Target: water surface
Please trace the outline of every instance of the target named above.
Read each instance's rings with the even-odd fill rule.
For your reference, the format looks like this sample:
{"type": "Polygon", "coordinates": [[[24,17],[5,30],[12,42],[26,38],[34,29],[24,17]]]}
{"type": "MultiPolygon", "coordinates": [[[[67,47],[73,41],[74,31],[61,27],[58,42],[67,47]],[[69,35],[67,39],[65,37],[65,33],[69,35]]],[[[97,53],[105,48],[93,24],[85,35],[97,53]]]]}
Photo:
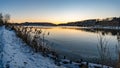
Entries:
{"type": "Polygon", "coordinates": [[[107,45],[110,51],[110,53],[112,57],[112,59],[116,59],[116,51],[115,53],[116,48],[115,48],[118,43],[117,35],[118,31],[112,30],[98,30],[80,27],[37,27],[38,29],[42,29],[43,32],[47,33],[49,32],[50,34],[45,36],[45,40],[46,38],[50,43],[51,48],[58,52],[61,55],[63,55],[70,59],[75,60],[80,60],[81,58],[88,59],[92,58],[94,59],[99,57],[98,48],[97,49],[98,43],[99,45],[98,38],[99,34],[103,34],[102,35],[108,43],[107,45]]]}

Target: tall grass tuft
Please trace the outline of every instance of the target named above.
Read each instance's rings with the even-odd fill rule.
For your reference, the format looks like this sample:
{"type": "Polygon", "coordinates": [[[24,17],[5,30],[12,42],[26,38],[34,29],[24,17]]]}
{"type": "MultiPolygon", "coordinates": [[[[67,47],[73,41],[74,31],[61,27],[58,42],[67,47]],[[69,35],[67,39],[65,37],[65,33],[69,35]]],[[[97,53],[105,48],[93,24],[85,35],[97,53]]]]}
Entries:
{"type": "Polygon", "coordinates": [[[108,44],[109,40],[106,39],[106,36],[104,36],[100,33],[99,32],[97,37],[98,39],[98,43],[97,47],[100,59],[100,63],[102,64],[102,68],[103,68],[103,65],[107,65],[105,64],[110,65],[111,65],[111,54],[109,49],[109,45],[108,44]],[[109,62],[109,63],[108,64],[108,62],[109,62]]]}
{"type": "Polygon", "coordinates": [[[56,52],[51,49],[50,49],[49,45],[45,42],[45,36],[50,34],[49,33],[48,31],[48,33],[44,32],[41,31],[43,30],[36,28],[32,27],[18,26],[13,26],[12,29],[14,29],[16,32],[17,36],[18,36],[24,40],[22,41],[24,41],[31,47],[32,47],[34,52],[41,52],[43,56],[48,56],[50,54],[54,55],[51,57],[56,58],[58,57],[58,56],[56,52]]]}

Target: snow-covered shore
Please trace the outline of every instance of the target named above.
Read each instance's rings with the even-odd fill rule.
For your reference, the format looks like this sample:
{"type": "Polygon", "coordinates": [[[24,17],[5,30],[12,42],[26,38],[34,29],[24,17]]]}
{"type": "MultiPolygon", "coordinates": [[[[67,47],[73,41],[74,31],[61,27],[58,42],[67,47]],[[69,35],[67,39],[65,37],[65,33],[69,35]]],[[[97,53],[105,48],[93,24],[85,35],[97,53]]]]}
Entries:
{"type": "MultiPolygon", "coordinates": [[[[88,63],[84,62],[78,63],[77,62],[73,62],[67,59],[61,59],[60,64],[61,65],[63,65],[61,66],[57,66],[55,65],[53,60],[48,57],[44,57],[40,54],[42,53],[37,53],[33,52],[33,50],[19,38],[18,38],[13,30],[9,30],[5,29],[4,25],[3,27],[0,27],[0,68],[63,68],[68,67],[66,68],[82,68],[82,64],[84,67],[84,65],[86,66],[87,64],[87,68],[94,68],[99,67],[99,68],[103,65],[91,63],[86,64],[88,63]],[[66,66],[64,67],[63,66],[64,66],[66,66]]],[[[109,66],[103,66],[104,68],[108,68],[108,67],[109,66]]],[[[109,67],[110,68],[111,68],[113,67],[109,67]]]]}
{"type": "Polygon", "coordinates": [[[64,67],[59,67],[54,64],[54,62],[48,58],[42,56],[41,54],[37,53],[33,53],[31,49],[31,47],[30,49],[27,45],[26,47],[26,44],[22,42],[22,40],[17,37],[16,36],[15,32],[14,31],[10,31],[6,29],[4,28],[6,27],[0,27],[0,48],[1,46],[0,51],[1,51],[0,54],[1,58],[0,56],[1,61],[0,68],[62,68],[64,67]]]}

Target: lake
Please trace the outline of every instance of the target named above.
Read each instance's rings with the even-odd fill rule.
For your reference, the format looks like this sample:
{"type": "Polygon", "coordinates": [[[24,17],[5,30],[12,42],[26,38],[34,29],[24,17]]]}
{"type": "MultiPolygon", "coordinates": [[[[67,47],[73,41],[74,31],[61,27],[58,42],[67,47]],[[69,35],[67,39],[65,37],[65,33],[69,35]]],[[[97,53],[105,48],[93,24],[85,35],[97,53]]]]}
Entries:
{"type": "Polygon", "coordinates": [[[45,38],[45,39],[49,41],[49,44],[51,48],[55,50],[55,51],[61,55],[63,55],[72,60],[80,60],[81,58],[87,60],[92,60],[98,58],[99,58],[98,46],[99,42],[99,37],[100,33],[101,35],[107,43],[107,48],[109,48],[109,51],[111,56],[113,60],[116,60],[117,58],[116,45],[118,45],[118,31],[116,30],[112,30],[106,29],[108,30],[102,29],[90,29],[86,27],[70,27],[66,26],[66,27],[61,26],[60,28],[60,26],[54,27],[37,26],[34,28],[42,29],[42,32],[45,33],[46,33],[45,38]],[[49,32],[49,35],[46,34],[49,32]]]}

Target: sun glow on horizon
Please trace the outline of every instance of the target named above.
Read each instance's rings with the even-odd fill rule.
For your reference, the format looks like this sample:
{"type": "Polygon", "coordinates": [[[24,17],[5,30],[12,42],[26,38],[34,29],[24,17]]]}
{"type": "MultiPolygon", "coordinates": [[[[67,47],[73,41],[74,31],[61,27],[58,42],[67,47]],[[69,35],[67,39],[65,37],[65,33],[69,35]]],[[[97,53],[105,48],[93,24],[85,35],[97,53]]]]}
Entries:
{"type": "Polygon", "coordinates": [[[96,0],[90,0],[92,1],[88,0],[18,0],[20,1],[16,0],[11,0],[13,1],[7,0],[1,0],[0,5],[1,10],[0,12],[7,13],[9,13],[11,16],[11,22],[17,23],[30,22],[50,22],[56,24],[71,22],[79,21],[84,20],[91,19],[95,19],[111,17],[116,17],[120,16],[120,7],[119,9],[120,3],[119,5],[120,1],[120,0],[98,0],[100,1],[96,0]]]}
{"type": "Polygon", "coordinates": [[[18,19],[13,19],[13,18],[9,21],[12,23],[19,23],[32,22],[46,22],[55,24],[59,24],[72,22],[81,21],[92,19],[103,19],[113,17],[120,17],[120,16],[110,16],[108,17],[107,15],[106,17],[102,17],[92,18],[83,18],[69,19],[70,18],[61,19],[63,18],[59,19],[34,19],[30,18],[18,19]]]}

